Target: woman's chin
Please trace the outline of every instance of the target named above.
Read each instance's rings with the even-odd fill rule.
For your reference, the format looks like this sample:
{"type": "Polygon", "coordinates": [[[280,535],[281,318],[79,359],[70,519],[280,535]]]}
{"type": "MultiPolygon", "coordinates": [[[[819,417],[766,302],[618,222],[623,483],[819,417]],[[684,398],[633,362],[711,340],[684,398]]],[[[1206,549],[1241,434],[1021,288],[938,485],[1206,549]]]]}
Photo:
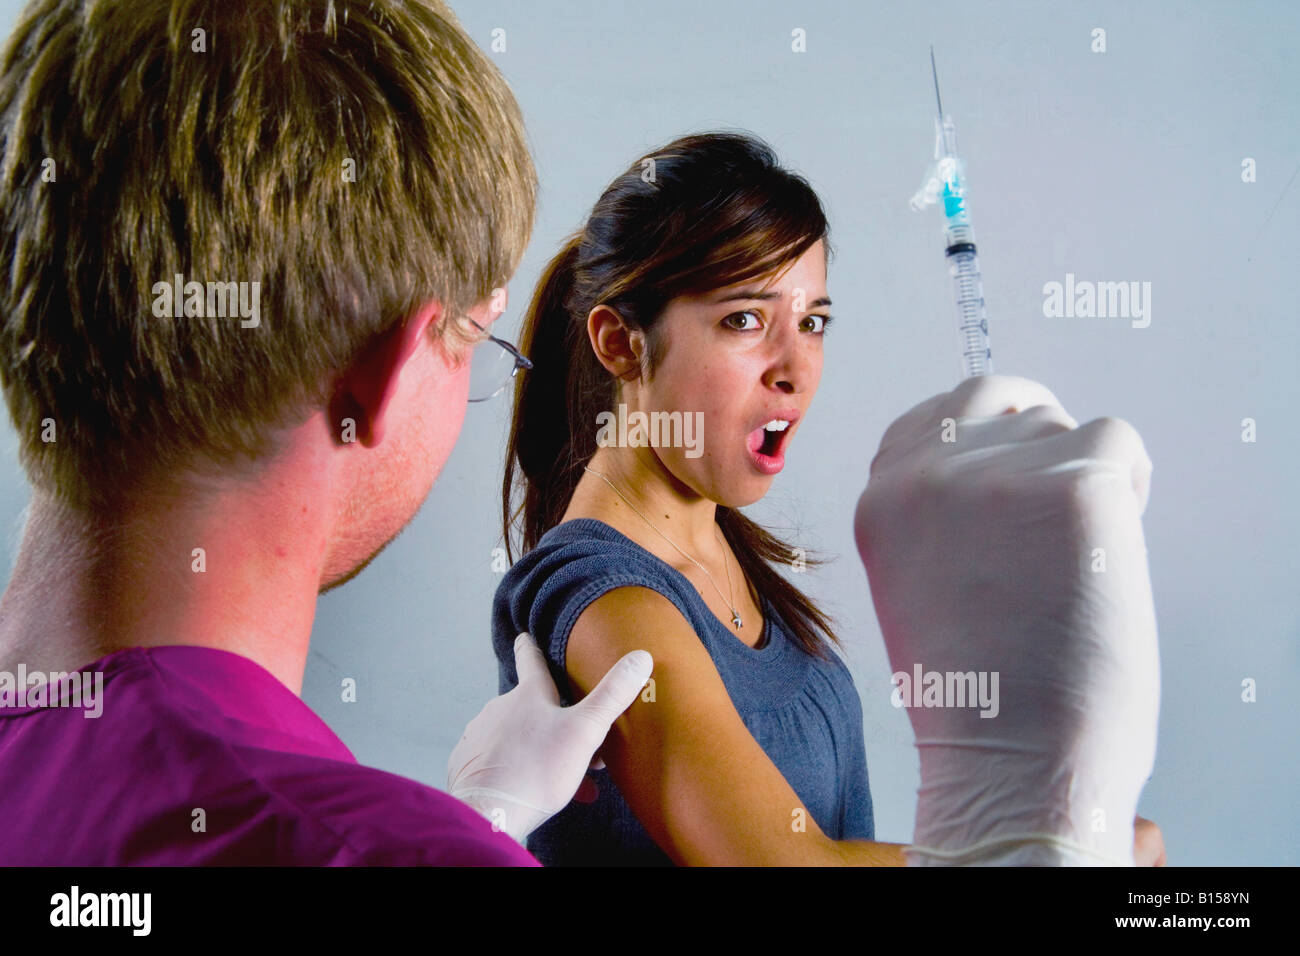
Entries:
{"type": "Polygon", "coordinates": [[[751,505],[762,499],[769,492],[772,482],[772,477],[752,474],[746,476],[744,480],[729,483],[725,495],[725,500],[715,499],[716,503],[720,506],[736,509],[751,505]]]}
{"type": "Polygon", "coordinates": [[[702,497],[712,501],[718,506],[736,509],[753,504],[765,497],[771,487],[775,475],[763,474],[747,460],[743,459],[724,471],[711,470],[711,473],[693,475],[687,480],[668,469],[683,488],[693,490],[702,497]]]}

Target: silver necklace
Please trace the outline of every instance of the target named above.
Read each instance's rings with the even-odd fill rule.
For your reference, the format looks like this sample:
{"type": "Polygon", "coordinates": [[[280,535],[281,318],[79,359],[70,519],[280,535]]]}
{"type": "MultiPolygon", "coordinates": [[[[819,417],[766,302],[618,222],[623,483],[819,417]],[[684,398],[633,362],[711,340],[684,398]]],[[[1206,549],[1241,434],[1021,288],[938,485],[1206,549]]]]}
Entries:
{"type": "MultiPolygon", "coordinates": [[[[706,576],[720,597],[724,598],[732,614],[731,623],[738,628],[744,627],[739,613],[734,604],[734,592],[725,548],[723,549],[724,565],[726,569],[729,589],[732,595],[730,598],[725,597],[707,569],[673,542],[665,533],[660,530],[604,475],[591,469],[584,465],[584,470],[604,480],[627,505],[676,550],[698,567],[706,576]]],[[[717,535],[717,529],[715,524],[715,538],[717,535]]]]}

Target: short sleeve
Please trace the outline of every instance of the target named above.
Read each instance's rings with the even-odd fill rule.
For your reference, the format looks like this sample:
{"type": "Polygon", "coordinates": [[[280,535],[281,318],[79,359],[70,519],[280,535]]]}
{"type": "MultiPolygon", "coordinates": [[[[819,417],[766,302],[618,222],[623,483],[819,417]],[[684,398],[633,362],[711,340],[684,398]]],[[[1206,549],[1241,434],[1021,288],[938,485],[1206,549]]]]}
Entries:
{"type": "Polygon", "coordinates": [[[528,631],[546,656],[552,675],[563,692],[565,686],[567,645],[572,630],[583,611],[601,596],[619,587],[636,586],[649,588],[666,597],[698,629],[691,606],[680,594],[679,587],[658,564],[633,549],[611,541],[584,539],[553,548],[534,550],[516,563],[498,589],[494,614],[494,638],[500,669],[500,692],[506,692],[518,683],[513,657],[513,641],[520,631],[528,631]]]}

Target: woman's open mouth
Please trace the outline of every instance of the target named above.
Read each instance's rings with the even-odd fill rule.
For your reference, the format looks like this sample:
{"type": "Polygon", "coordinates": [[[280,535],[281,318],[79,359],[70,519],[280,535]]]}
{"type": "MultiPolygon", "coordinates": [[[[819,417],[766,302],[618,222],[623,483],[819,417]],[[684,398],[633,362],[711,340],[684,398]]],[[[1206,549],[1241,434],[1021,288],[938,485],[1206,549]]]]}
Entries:
{"type": "Polygon", "coordinates": [[[784,451],[791,433],[791,427],[798,418],[798,411],[790,410],[770,419],[750,432],[747,437],[747,446],[753,463],[757,470],[767,475],[774,475],[780,472],[784,466],[784,451]]]}

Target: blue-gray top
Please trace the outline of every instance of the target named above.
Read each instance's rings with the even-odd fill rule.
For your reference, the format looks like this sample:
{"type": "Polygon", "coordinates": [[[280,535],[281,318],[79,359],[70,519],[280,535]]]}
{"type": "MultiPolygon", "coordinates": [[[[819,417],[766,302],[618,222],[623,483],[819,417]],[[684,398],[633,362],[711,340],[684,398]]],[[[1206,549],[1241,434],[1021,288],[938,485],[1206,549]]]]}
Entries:
{"type": "MultiPolygon", "coordinates": [[[[828,662],[804,652],[766,598],[760,595],[765,623],[764,638],[757,649],[745,645],[714,615],[686,576],[608,525],[592,518],[567,521],[547,531],[537,546],[512,566],[496,591],[493,612],[493,646],[499,662],[501,694],[517,685],[512,645],[520,631],[530,631],[543,651],[563,695],[567,643],[571,630],[583,610],[603,594],[621,586],[649,587],[672,601],[700,637],[746,727],[803,802],[803,807],[827,836],[836,839],[874,839],[874,823],[864,743],[861,704],[847,667],[837,658],[828,662]]],[[[528,849],[545,865],[671,865],[671,859],[659,848],[629,808],[606,769],[589,772],[598,793],[590,802],[574,801],[530,836],[528,849]]]]}

